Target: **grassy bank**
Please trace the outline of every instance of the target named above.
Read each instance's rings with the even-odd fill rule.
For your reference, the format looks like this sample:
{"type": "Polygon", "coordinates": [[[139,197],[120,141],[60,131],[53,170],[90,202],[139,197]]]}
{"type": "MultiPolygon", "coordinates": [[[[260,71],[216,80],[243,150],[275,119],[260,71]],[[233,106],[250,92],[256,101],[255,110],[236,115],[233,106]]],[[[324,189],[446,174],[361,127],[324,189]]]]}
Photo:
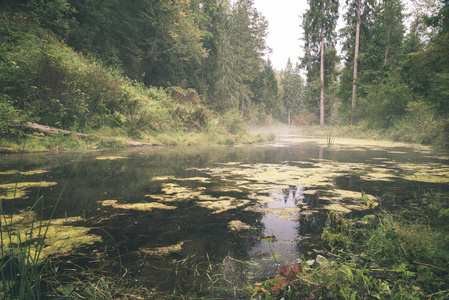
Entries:
{"type": "Polygon", "coordinates": [[[419,144],[428,145],[440,150],[449,150],[449,128],[446,120],[424,122],[414,121],[409,117],[397,123],[394,127],[387,129],[373,128],[364,124],[349,126],[326,126],[322,128],[318,126],[310,126],[298,127],[298,131],[307,136],[311,136],[323,138],[327,138],[330,133],[332,137],[345,137],[363,139],[386,140],[419,144]]]}

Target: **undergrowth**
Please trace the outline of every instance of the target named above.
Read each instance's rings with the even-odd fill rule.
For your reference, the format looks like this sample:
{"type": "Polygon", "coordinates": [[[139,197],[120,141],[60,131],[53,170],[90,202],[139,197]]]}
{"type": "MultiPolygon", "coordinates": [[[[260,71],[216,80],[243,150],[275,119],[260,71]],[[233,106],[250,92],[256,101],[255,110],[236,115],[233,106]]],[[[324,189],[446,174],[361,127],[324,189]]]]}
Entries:
{"type": "Polygon", "coordinates": [[[393,212],[389,212],[383,209],[377,209],[361,218],[350,219],[331,211],[329,212],[327,224],[322,233],[322,240],[329,245],[329,259],[322,258],[303,262],[303,270],[279,287],[279,278],[284,279],[282,272],[277,278],[264,282],[261,287],[256,287],[256,297],[268,299],[432,299],[447,299],[449,295],[449,214],[447,199],[442,199],[438,193],[426,192],[413,199],[422,205],[393,212]]]}
{"type": "Polygon", "coordinates": [[[247,129],[238,111],[230,111],[220,115],[205,106],[201,98],[196,91],[178,86],[163,88],[145,86],[140,82],[127,78],[122,71],[108,67],[98,60],[76,52],[55,38],[52,33],[36,26],[21,13],[2,16],[10,21],[8,29],[0,27],[0,36],[5,42],[0,45],[0,138],[0,147],[15,147],[26,139],[28,147],[32,149],[41,148],[52,150],[86,149],[112,147],[120,147],[130,140],[148,143],[175,144],[231,144],[253,142],[259,138],[247,137],[247,129]],[[46,136],[30,133],[26,127],[20,125],[27,121],[62,129],[88,134],[87,139],[74,136],[46,136]]]}

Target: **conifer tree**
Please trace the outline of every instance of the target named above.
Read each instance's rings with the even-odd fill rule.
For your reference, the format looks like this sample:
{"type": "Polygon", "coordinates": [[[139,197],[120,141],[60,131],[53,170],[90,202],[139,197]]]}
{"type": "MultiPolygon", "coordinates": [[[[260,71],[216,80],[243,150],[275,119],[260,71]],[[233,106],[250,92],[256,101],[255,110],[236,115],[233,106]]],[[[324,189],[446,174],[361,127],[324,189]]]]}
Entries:
{"type": "Polygon", "coordinates": [[[299,113],[301,109],[301,100],[303,88],[304,83],[299,71],[300,70],[298,65],[294,68],[289,57],[285,69],[282,73],[281,79],[281,83],[283,87],[284,94],[283,95],[283,100],[284,106],[287,111],[287,122],[290,126],[292,113],[299,113]]]}
{"type": "Polygon", "coordinates": [[[335,30],[338,17],[338,12],[339,4],[338,0],[308,0],[309,8],[303,15],[304,43],[305,55],[301,63],[306,67],[308,78],[308,85],[310,85],[314,80],[319,87],[320,95],[319,99],[320,117],[320,126],[324,127],[325,97],[325,72],[330,70],[325,70],[325,52],[334,47],[336,35],[335,30]],[[312,70],[318,64],[320,69],[319,74],[319,81],[312,70]]]}

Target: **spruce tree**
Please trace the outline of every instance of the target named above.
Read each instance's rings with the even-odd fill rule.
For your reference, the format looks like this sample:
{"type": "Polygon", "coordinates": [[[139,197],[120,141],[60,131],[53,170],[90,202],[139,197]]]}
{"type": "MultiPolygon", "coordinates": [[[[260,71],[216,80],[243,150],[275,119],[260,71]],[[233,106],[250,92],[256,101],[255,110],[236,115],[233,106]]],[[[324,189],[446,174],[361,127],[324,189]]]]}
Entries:
{"type": "Polygon", "coordinates": [[[309,8],[303,15],[304,43],[305,55],[301,63],[306,67],[308,78],[308,85],[313,84],[319,87],[320,96],[319,104],[320,126],[323,127],[325,118],[324,114],[325,110],[325,72],[330,70],[325,70],[325,52],[334,47],[336,36],[335,30],[338,18],[338,12],[339,4],[338,0],[308,0],[309,8]],[[319,80],[315,71],[313,71],[317,64],[319,65],[319,80]]]}

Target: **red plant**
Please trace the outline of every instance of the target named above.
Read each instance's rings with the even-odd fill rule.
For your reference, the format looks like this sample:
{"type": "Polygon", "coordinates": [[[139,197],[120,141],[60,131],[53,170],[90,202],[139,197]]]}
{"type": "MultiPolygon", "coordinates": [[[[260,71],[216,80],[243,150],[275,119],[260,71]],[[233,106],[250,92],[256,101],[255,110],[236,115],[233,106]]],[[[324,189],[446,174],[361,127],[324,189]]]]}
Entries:
{"type": "Polygon", "coordinates": [[[271,287],[271,291],[276,291],[286,286],[292,282],[297,278],[297,274],[303,273],[303,269],[301,263],[297,263],[292,266],[288,265],[287,265],[280,269],[280,274],[277,276],[278,278],[279,285],[273,286],[271,287]]]}

